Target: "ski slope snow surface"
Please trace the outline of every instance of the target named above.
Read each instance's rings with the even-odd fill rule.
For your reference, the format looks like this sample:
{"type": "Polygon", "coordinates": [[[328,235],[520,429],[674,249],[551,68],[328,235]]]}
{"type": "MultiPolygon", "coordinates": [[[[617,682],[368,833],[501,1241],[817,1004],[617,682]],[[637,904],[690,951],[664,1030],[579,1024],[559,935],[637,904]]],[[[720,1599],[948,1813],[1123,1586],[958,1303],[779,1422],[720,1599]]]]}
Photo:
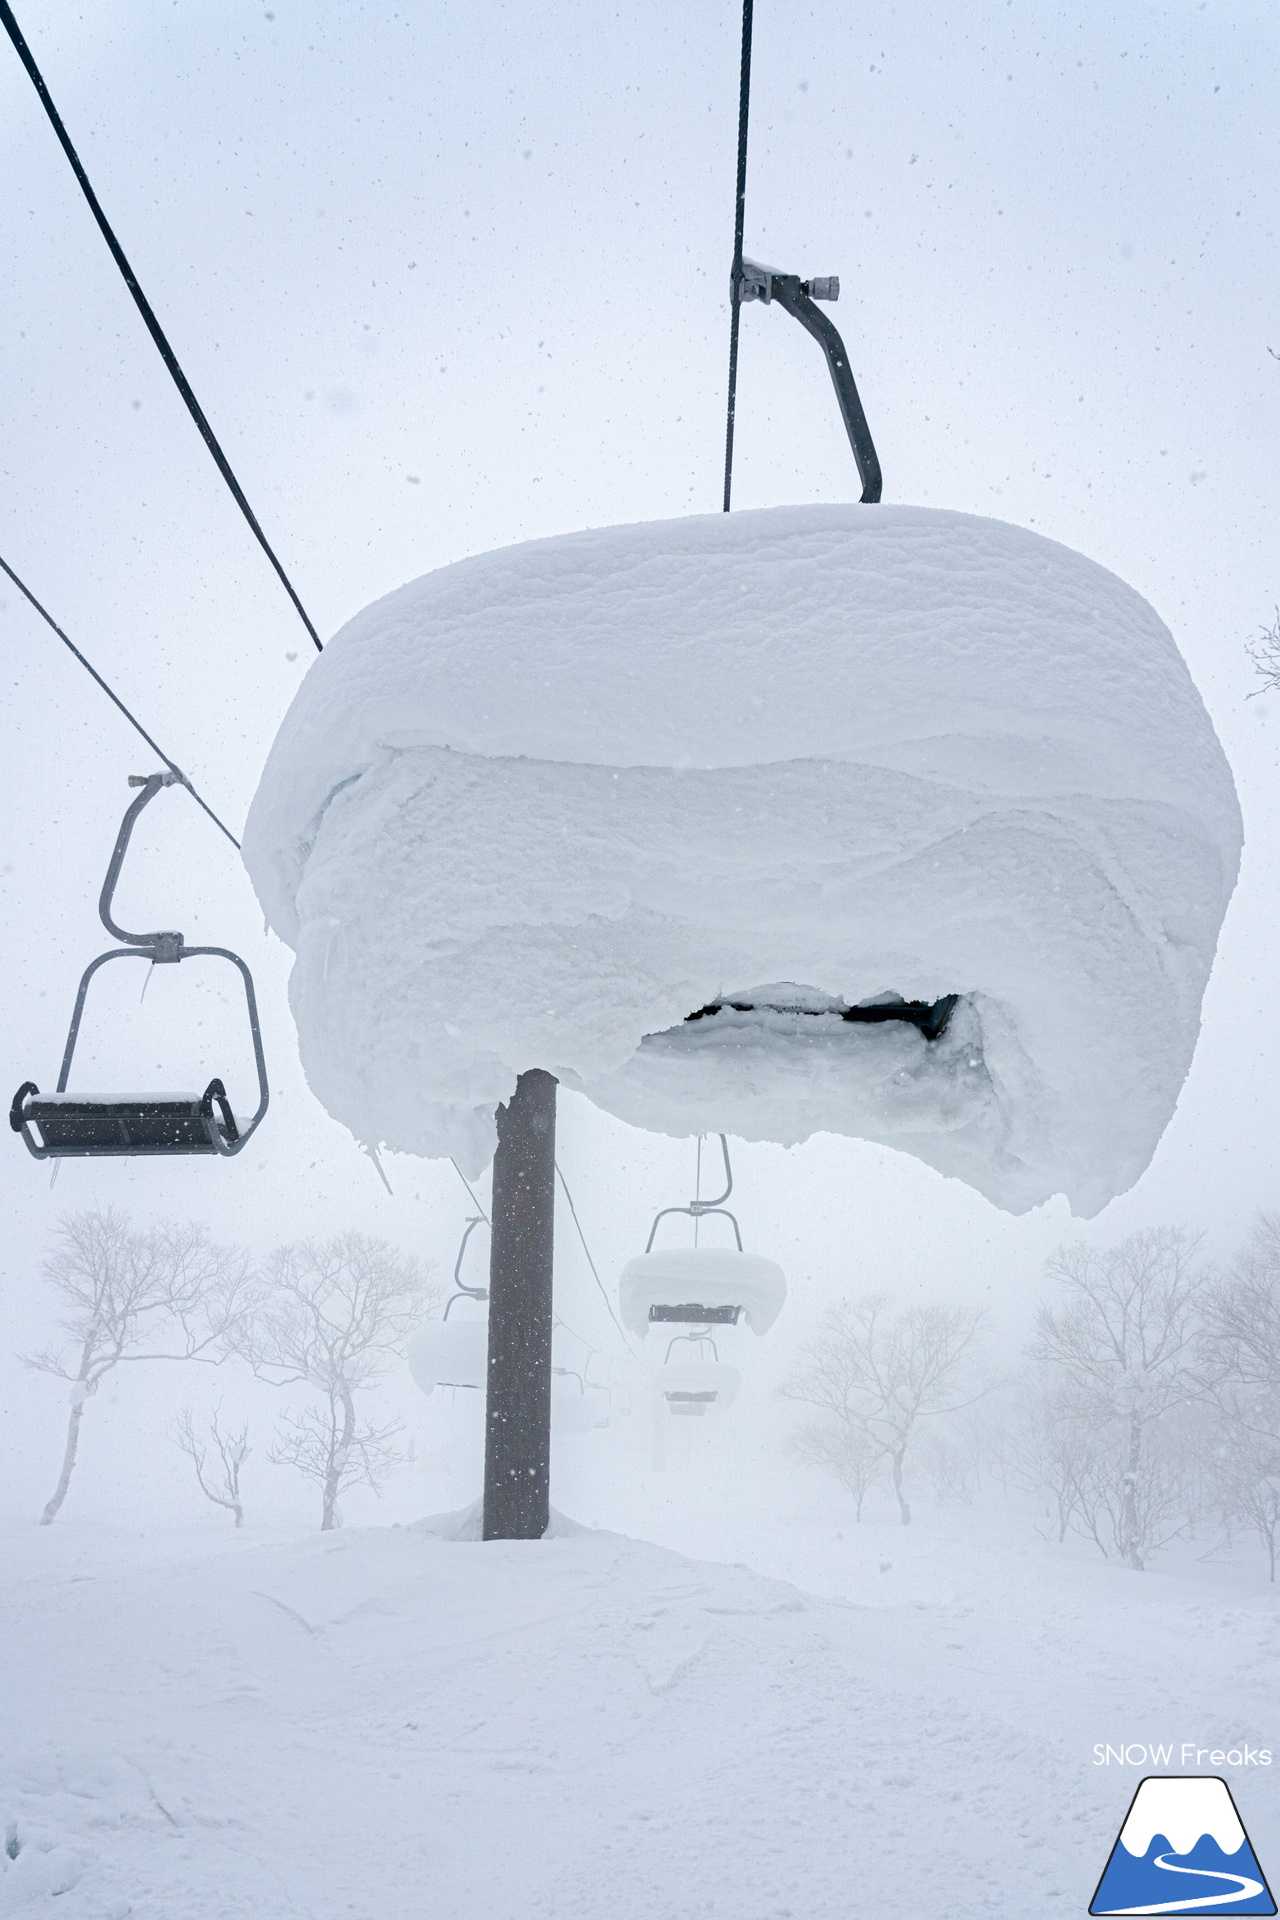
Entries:
{"type": "MultiPolygon", "coordinates": [[[[1265,1745],[1276,1723],[1275,1612],[1270,1595],[1217,1591],[1210,1576],[1145,1576],[1068,1555],[1029,1535],[1024,1519],[998,1538],[969,1511],[949,1524],[793,1532],[791,1556],[827,1596],[757,1572],[570,1525],[544,1543],[468,1543],[451,1522],[288,1537],[7,1523],[0,1620],[5,1665],[0,1820],[16,1851],[0,1860],[0,1915],[84,1920],[666,1920],[676,1912],[745,1920],[841,1920],[880,1913],[958,1920],[1084,1912],[1137,1778],[1094,1764],[1095,1741],[1226,1737],[1265,1745]]],[[[1271,1770],[1254,1769],[1236,1791],[1262,1859],[1280,1842],[1271,1770]]]]}

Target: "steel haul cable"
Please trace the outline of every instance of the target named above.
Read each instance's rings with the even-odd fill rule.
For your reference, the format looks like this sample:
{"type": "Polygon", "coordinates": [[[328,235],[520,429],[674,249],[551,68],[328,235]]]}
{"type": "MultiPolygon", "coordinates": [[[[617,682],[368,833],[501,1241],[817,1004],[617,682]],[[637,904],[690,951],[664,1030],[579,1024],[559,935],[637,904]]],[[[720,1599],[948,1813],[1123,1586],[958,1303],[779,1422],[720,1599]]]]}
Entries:
{"type": "Polygon", "coordinates": [[[238,850],[240,843],[194,788],[187,777],[172,759],[167,756],[101,675],[97,671],[9,565],[0,556],[0,568],[39,615],[49,626],[171,772],[175,774],[212,821],[238,850]]]}
{"type": "MultiPolygon", "coordinates": [[[[555,1169],[565,1193],[587,1260],[608,1312],[623,1341],[627,1353],[634,1358],[634,1352],[624,1330],[618,1321],[594,1262],[565,1177],[557,1160],[555,1169]]],[[[456,1161],[451,1156],[451,1163],[482,1218],[488,1224],[488,1217],[470,1184],[466,1179],[456,1161]]],[[[560,1322],[585,1345],[591,1346],[565,1322],[560,1322]]]]}
{"type": "Polygon", "coordinates": [[[565,1193],[575,1225],[596,1284],[610,1317],[618,1331],[628,1353],[634,1356],[631,1344],[614,1311],[600,1277],[585,1237],[565,1176],[557,1160],[555,1169],[565,1193]]]}
{"type": "Polygon", "coordinates": [[[735,415],[738,350],[741,306],[740,293],[743,255],[745,196],[753,17],[753,0],[744,0],[741,49],[734,250],[731,274],[731,324],[723,503],[723,512],[730,512],[735,415]]]}
{"type": "Polygon", "coordinates": [[[163,360],[227,486],[298,613],[318,652],[323,650],[320,638],[284,568],[270,545],[160,325],[101,206],[7,0],[0,0],[0,18],[31,80],[108,247],[163,360]]]}

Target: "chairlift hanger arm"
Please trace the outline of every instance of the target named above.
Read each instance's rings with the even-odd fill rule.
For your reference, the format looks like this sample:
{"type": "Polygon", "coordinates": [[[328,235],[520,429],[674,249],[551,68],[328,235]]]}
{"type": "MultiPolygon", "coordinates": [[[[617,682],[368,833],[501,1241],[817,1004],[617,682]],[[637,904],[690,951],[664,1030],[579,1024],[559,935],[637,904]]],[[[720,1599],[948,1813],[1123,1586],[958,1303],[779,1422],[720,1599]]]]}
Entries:
{"type": "Polygon", "coordinates": [[[700,1350],[709,1345],[717,1365],[719,1361],[718,1347],[708,1330],[701,1333],[692,1333],[673,1336],[667,1348],[663,1364],[670,1365],[672,1348],[681,1341],[695,1344],[700,1350]]]}
{"type": "Polygon", "coordinates": [[[688,1206],[667,1208],[660,1211],[655,1217],[645,1249],[646,1254],[651,1252],[657,1227],[661,1219],[671,1214],[684,1214],[696,1218],[701,1218],[709,1215],[721,1215],[730,1219],[734,1229],[738,1252],[744,1251],[739,1225],[735,1217],[729,1210],[709,1204],[694,1203],[688,1206]]]}
{"type": "Polygon", "coordinates": [[[141,812],[163,787],[186,784],[185,777],[172,771],[147,776],[129,776],[129,785],[143,789],[127,809],[118,832],[100,895],[99,906],[100,919],[112,937],[140,949],[149,949],[147,956],[157,963],[177,962],[183,954],[183,934],[173,931],[133,934],[119,927],[111,917],[114,893],[135,824],[141,812]]]}
{"type": "Polygon", "coordinates": [[[723,1133],[718,1135],[721,1144],[726,1180],[726,1186],[724,1192],[714,1200],[702,1201],[699,1197],[690,1203],[689,1209],[696,1219],[703,1214],[723,1209],[724,1202],[730,1197],[733,1189],[733,1179],[726,1137],[723,1133]]]}
{"type": "Polygon", "coordinates": [[[460,1277],[462,1263],[469,1239],[476,1226],[488,1223],[481,1214],[468,1217],[455,1263],[454,1276],[454,1284],[461,1291],[477,1298],[487,1298],[487,1290],[467,1287],[460,1277]]]}
{"type": "Polygon", "coordinates": [[[766,305],[776,301],[805,327],[823,348],[843,420],[863,486],[861,504],[878,504],[882,495],[881,468],[841,335],[814,301],[838,299],[840,282],[837,276],[804,280],[797,275],[781,273],[744,257],[735,289],[736,302],[759,299],[766,305]]]}
{"type": "Polygon", "coordinates": [[[457,1290],[446,1304],[442,1316],[442,1321],[446,1321],[451,1307],[457,1299],[465,1297],[486,1302],[489,1296],[488,1289],[469,1286],[461,1280],[461,1267],[470,1235],[478,1224],[489,1224],[482,1214],[468,1217],[455,1263],[454,1283],[457,1290]]]}
{"type": "Polygon", "coordinates": [[[718,1136],[721,1145],[727,1186],[721,1195],[706,1201],[696,1198],[685,1206],[674,1206],[662,1210],[655,1216],[645,1251],[651,1252],[659,1221],[671,1214],[680,1213],[685,1214],[697,1221],[709,1215],[721,1215],[730,1219],[734,1230],[738,1251],[744,1251],[739,1225],[734,1215],[723,1204],[733,1192],[733,1178],[726,1135],[721,1132],[718,1136]]]}

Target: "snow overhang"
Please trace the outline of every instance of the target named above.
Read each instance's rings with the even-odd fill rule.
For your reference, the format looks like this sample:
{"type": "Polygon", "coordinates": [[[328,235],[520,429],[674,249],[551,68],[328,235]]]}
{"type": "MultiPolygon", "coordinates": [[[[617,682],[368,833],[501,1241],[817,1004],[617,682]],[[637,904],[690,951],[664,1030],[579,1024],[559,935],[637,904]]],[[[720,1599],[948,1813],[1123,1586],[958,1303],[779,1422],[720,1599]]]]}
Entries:
{"type": "Polygon", "coordinates": [[[1061,1190],[1086,1215],[1138,1179],[1170,1117],[1196,1042],[1201,997],[1239,860],[1240,822],[1230,770],[1173,639],[1144,600],[1095,564],[1022,528],[932,509],[829,507],[766,510],[583,533],[478,557],[413,582],[355,617],[309,671],[274,744],[245,831],[245,860],[271,922],[298,954],[290,989],[306,1071],[318,1096],[361,1140],[483,1167],[493,1149],[493,1110],[525,1068],[540,1066],[634,1124],[674,1133],[715,1130],[790,1144],[820,1129],[878,1140],[912,1153],[1018,1212],[1061,1190]],[[934,1035],[917,1022],[843,1017],[884,995],[951,1010],[934,1035]]]}

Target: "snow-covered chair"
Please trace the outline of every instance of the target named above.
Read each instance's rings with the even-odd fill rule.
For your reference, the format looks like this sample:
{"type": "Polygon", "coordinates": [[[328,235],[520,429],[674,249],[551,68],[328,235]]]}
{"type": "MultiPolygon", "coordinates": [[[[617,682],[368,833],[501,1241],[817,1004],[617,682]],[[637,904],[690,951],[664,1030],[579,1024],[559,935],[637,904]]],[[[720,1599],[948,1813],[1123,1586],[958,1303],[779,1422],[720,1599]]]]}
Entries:
{"type": "Polygon", "coordinates": [[[658,1370],[656,1376],[656,1390],[672,1416],[702,1418],[712,1409],[722,1411],[732,1404],[740,1385],[740,1375],[732,1367],[713,1361],[672,1360],[658,1370]]]}
{"type": "Polygon", "coordinates": [[[488,1318],[451,1317],[447,1320],[425,1322],[412,1336],[407,1346],[407,1360],[414,1382],[429,1396],[439,1387],[484,1390],[487,1380],[488,1318]]]}
{"type": "Polygon", "coordinates": [[[658,1249],[634,1257],[625,1264],[619,1282],[620,1315],[627,1331],[644,1338],[653,1324],[737,1325],[740,1316],[758,1336],[772,1327],[786,1299],[786,1282],[781,1267],[769,1258],[732,1249],[699,1246],[658,1249]]]}

